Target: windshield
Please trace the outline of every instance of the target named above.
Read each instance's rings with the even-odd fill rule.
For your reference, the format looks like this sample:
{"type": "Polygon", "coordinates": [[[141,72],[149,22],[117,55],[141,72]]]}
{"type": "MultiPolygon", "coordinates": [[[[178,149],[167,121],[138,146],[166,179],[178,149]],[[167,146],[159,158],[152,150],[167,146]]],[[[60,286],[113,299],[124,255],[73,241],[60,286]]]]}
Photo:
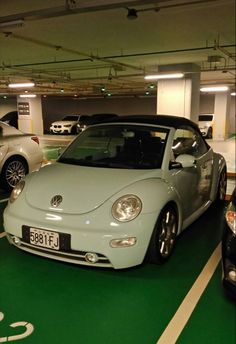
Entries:
{"type": "Polygon", "coordinates": [[[168,129],[160,128],[156,128],[137,125],[130,125],[112,124],[106,125],[92,126],[87,129],[74,140],[58,160],[59,162],[83,166],[103,167],[107,168],[142,169],[146,169],[161,168],[164,150],[168,133],[168,129]]]}
{"type": "Polygon", "coordinates": [[[65,117],[61,120],[64,121],[78,121],[79,116],[78,116],[69,115],[65,117]]]}
{"type": "Polygon", "coordinates": [[[212,121],[213,119],[213,115],[200,115],[199,117],[199,121],[212,121]]]}

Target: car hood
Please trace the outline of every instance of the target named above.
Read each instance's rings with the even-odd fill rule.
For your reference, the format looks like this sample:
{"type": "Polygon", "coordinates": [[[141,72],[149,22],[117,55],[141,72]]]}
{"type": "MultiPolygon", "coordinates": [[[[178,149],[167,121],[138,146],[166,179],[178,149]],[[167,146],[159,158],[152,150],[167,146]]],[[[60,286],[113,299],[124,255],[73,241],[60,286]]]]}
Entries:
{"type": "Polygon", "coordinates": [[[55,123],[54,121],[51,125],[53,126],[54,125],[66,125],[75,124],[78,122],[76,121],[57,121],[55,123]]]}
{"type": "Polygon", "coordinates": [[[27,203],[36,208],[43,210],[61,212],[71,214],[81,214],[89,212],[97,208],[114,195],[122,190],[127,194],[126,188],[130,185],[139,181],[150,178],[160,178],[161,174],[161,170],[139,170],[117,169],[102,168],[77,166],[60,163],[55,164],[43,167],[41,170],[28,176],[27,186],[25,189],[25,198],[27,203]],[[63,199],[61,203],[57,208],[52,208],[51,201],[55,195],[60,195],[63,199]]]}

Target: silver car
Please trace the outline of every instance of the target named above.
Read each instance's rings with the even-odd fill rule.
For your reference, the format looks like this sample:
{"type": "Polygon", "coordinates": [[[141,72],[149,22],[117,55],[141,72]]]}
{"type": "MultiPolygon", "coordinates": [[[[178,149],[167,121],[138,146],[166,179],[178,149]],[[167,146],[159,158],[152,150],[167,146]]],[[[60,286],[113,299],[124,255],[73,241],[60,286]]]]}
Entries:
{"type": "Polygon", "coordinates": [[[21,249],[41,256],[73,263],[107,267],[118,269],[131,267],[142,263],[145,258],[154,263],[163,263],[170,257],[179,234],[189,225],[208,209],[211,203],[218,199],[223,200],[226,192],[226,164],[223,156],[214,152],[203,138],[197,125],[185,118],[171,116],[148,115],[144,116],[120,116],[105,123],[90,126],[77,136],[61,155],[55,164],[43,167],[39,172],[30,175],[13,190],[7,207],[4,212],[4,226],[9,242],[21,249]]]}
{"type": "Polygon", "coordinates": [[[4,189],[8,191],[10,190],[29,173],[38,170],[41,166],[43,159],[43,154],[41,149],[39,145],[39,141],[38,137],[32,134],[25,134],[13,127],[5,123],[0,122],[0,188],[4,189]]]}

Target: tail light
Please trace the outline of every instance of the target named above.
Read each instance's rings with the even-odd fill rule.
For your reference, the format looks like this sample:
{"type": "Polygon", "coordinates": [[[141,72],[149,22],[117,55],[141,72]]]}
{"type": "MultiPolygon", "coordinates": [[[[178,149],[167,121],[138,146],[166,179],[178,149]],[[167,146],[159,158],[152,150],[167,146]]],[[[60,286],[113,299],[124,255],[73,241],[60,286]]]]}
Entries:
{"type": "Polygon", "coordinates": [[[31,139],[32,140],[38,144],[39,144],[39,140],[37,136],[32,136],[31,139]]]}

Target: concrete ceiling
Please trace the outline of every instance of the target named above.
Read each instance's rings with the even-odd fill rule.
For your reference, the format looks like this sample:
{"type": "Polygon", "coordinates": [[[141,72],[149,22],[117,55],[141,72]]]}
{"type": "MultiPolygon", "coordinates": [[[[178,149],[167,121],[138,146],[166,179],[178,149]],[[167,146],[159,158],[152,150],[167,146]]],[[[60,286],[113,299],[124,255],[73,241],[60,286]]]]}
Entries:
{"type": "Polygon", "coordinates": [[[158,72],[163,65],[192,63],[201,67],[201,85],[226,84],[233,88],[235,83],[235,0],[195,0],[191,1],[181,0],[140,1],[102,0],[51,0],[47,2],[40,0],[30,1],[22,0],[0,1],[0,61],[1,67],[0,76],[0,94],[15,94],[17,91],[8,89],[8,83],[32,80],[37,84],[33,93],[52,95],[77,95],[83,97],[104,97],[109,91],[113,96],[144,95],[146,91],[155,92],[149,88],[151,82],[144,81],[144,75],[158,72]],[[128,9],[135,9],[137,17],[133,19],[127,19],[128,9]],[[102,85],[106,87],[106,92],[101,92],[102,85]]]}

